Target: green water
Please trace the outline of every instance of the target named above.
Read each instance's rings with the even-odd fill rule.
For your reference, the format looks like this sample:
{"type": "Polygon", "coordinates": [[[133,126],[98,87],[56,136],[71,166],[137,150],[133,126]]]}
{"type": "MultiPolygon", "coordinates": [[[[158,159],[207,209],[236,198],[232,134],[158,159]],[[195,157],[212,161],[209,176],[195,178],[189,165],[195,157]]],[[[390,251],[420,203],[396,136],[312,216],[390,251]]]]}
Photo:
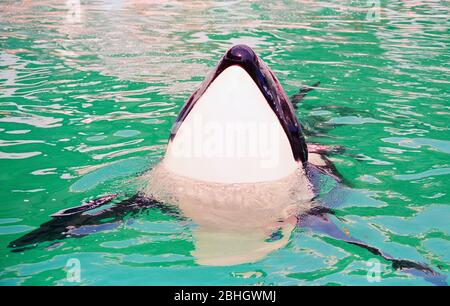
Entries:
{"type": "MultiPolygon", "coordinates": [[[[276,1],[230,2],[80,1],[61,1],[0,1],[0,284],[43,285],[68,284],[65,267],[69,259],[78,259],[81,265],[81,284],[206,284],[255,285],[370,284],[367,279],[367,261],[376,257],[367,251],[313,231],[296,228],[286,245],[254,263],[221,267],[199,266],[192,255],[195,241],[190,221],[180,221],[157,210],[136,216],[131,224],[125,222],[117,228],[83,237],[66,239],[57,244],[43,245],[21,252],[11,252],[6,245],[48,220],[50,214],[106,193],[135,191],[133,177],[150,167],[164,152],[171,126],[181,106],[228,47],[237,43],[249,44],[275,72],[288,94],[294,94],[301,85],[321,81],[320,88],[309,95],[298,111],[299,118],[309,131],[307,141],[345,147],[344,152],[330,156],[344,180],[343,200],[333,221],[356,237],[396,257],[425,263],[446,276],[450,268],[449,122],[450,114],[450,66],[449,3],[445,1],[381,1],[380,16],[369,10],[371,1],[276,1]]],[[[393,270],[388,262],[380,259],[382,270],[380,285],[410,285],[429,284],[423,278],[393,270]]]]}

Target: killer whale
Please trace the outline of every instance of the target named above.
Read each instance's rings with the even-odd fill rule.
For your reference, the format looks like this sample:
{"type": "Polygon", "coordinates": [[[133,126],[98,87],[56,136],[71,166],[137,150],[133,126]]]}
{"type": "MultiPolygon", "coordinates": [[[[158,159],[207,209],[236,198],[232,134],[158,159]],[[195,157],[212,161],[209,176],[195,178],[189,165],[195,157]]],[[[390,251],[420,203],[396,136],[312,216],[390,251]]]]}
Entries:
{"type": "MultiPolygon", "coordinates": [[[[275,75],[250,47],[243,45],[237,45],[228,50],[214,69],[184,104],[172,128],[166,153],[158,168],[164,168],[171,177],[178,175],[182,178],[223,184],[256,183],[274,181],[288,177],[297,172],[302,178],[301,193],[306,195],[304,200],[309,200],[314,196],[304,172],[304,166],[308,159],[308,150],[301,126],[295,114],[294,107],[286,95],[275,75]],[[280,143],[269,143],[271,150],[269,154],[278,154],[277,163],[269,167],[261,167],[257,162],[261,161],[261,155],[254,155],[242,162],[242,156],[231,156],[226,166],[223,158],[216,156],[196,155],[182,147],[180,152],[180,143],[189,144],[194,140],[186,136],[186,126],[191,125],[193,116],[200,116],[207,120],[213,117],[217,120],[224,118],[246,123],[253,121],[263,121],[274,129],[275,139],[280,143]],[[246,163],[252,167],[244,169],[246,163]],[[205,167],[205,161],[210,160],[205,167]]],[[[59,240],[68,237],[82,237],[90,233],[114,228],[128,212],[137,213],[142,209],[157,208],[166,212],[171,211],[155,194],[153,190],[126,197],[113,194],[100,197],[73,208],[64,209],[51,215],[53,219],[43,225],[38,229],[10,243],[9,246],[15,251],[34,246],[41,242],[59,240]],[[106,216],[112,221],[105,223],[100,222],[106,216]]],[[[219,123],[225,125],[230,122],[222,121],[219,123]]],[[[250,137],[256,135],[250,131],[250,137]]],[[[159,175],[158,182],[163,179],[159,175]]],[[[165,185],[171,187],[171,182],[165,185]]],[[[223,137],[220,141],[226,141],[223,137]]]]}
{"type": "Polygon", "coordinates": [[[162,163],[167,169],[181,176],[204,181],[223,183],[249,183],[276,180],[288,176],[298,169],[308,160],[308,151],[302,128],[297,119],[294,108],[274,74],[249,46],[237,44],[227,51],[214,69],[187,101],[181,110],[172,129],[165,157],[162,163]]]}
{"type": "MultiPolygon", "coordinates": [[[[304,131],[295,114],[295,107],[309,90],[300,90],[298,95],[290,102],[273,73],[256,55],[249,47],[240,45],[232,48],[227,52],[213,71],[187,101],[181,110],[171,131],[167,153],[159,165],[167,173],[194,181],[203,181],[219,184],[258,184],[265,182],[278,182],[296,172],[301,176],[304,189],[295,189],[308,193],[303,200],[307,203],[314,195],[314,180],[320,180],[319,176],[331,175],[330,166],[326,161],[322,164],[314,162],[323,150],[313,146],[307,146],[304,135],[304,131]],[[249,122],[248,118],[255,118],[247,114],[253,115],[273,128],[274,139],[280,140],[278,150],[271,150],[264,152],[259,145],[246,159],[239,155],[223,155],[220,149],[205,152],[203,145],[197,153],[194,147],[185,147],[192,139],[189,134],[189,126],[195,133],[195,118],[221,118],[239,119],[241,123],[249,122]],[[277,163],[271,163],[272,167],[262,164],[266,159],[271,160],[275,155],[277,163]],[[261,110],[257,114],[252,106],[261,110]],[[214,107],[220,102],[223,107],[214,107]],[[243,89],[244,95],[236,89],[243,89]]],[[[157,209],[177,219],[190,218],[202,223],[201,216],[207,214],[205,210],[191,210],[195,205],[181,205],[176,208],[167,204],[152,191],[129,196],[108,195],[88,202],[80,206],[63,210],[53,215],[52,219],[33,231],[13,241],[9,245],[13,251],[19,252],[45,242],[56,242],[70,237],[78,238],[95,233],[114,229],[125,223],[134,222],[129,213],[136,215],[150,209],[157,209]]],[[[442,276],[425,265],[393,258],[377,249],[347,235],[334,225],[330,217],[335,212],[327,207],[316,206],[284,216],[283,224],[292,225],[290,218],[294,217],[294,226],[287,226],[287,230],[266,232],[269,242],[282,241],[277,247],[283,246],[286,241],[278,237],[289,237],[289,233],[295,226],[322,232],[334,238],[366,249],[373,254],[391,262],[395,268],[421,275],[432,282],[442,284],[442,276]]],[[[217,264],[218,260],[203,252],[195,253],[205,264],[217,264]]],[[[225,141],[216,130],[212,129],[212,137],[200,139],[200,144],[205,140],[217,139],[225,141]]],[[[265,248],[266,243],[252,260],[256,260],[274,248],[265,248]]],[[[224,224],[222,219],[207,220],[215,226],[224,224]]],[[[248,136],[259,136],[257,132],[251,131],[248,136]]],[[[202,231],[198,237],[205,237],[208,232],[202,231]]],[[[271,222],[278,224],[279,220],[277,215],[271,222]]],[[[265,225],[266,228],[273,229],[273,224],[265,225]]],[[[241,230],[233,239],[243,235],[241,230]]],[[[163,186],[171,188],[170,183],[166,182],[163,186]]],[[[218,211],[224,213],[223,205],[218,211]]],[[[334,180],[339,181],[338,176],[333,176],[334,180]]],[[[251,209],[245,211],[246,216],[251,209]]],[[[220,121],[223,125],[228,122],[220,121]]],[[[157,179],[162,176],[153,176],[157,179]]]]}

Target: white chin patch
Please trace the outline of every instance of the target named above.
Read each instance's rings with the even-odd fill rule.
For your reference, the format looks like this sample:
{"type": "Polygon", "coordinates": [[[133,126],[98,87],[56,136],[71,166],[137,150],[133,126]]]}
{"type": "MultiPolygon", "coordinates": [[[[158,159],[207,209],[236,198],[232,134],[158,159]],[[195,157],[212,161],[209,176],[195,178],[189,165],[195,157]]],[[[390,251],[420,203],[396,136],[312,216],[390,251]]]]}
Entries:
{"type": "Polygon", "coordinates": [[[291,174],[299,167],[299,163],[295,161],[289,141],[279,121],[255,83],[245,70],[238,66],[230,66],[215,79],[181,124],[173,140],[169,143],[163,163],[164,167],[178,175],[207,182],[230,183],[245,183],[278,180],[291,174]]]}

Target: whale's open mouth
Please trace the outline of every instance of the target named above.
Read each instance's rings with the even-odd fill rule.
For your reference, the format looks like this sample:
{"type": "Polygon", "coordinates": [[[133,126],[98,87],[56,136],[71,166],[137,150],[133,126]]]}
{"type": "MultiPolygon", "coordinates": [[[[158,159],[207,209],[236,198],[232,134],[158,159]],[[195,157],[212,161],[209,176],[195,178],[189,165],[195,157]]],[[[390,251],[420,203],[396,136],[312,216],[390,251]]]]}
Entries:
{"type": "Polygon", "coordinates": [[[165,166],[177,174],[201,180],[229,183],[254,182],[280,179],[290,174],[298,168],[299,163],[307,161],[306,144],[292,106],[278,81],[268,67],[259,59],[251,48],[239,44],[229,50],[198,90],[194,92],[183,107],[172,129],[170,140],[165,159],[165,166]]]}

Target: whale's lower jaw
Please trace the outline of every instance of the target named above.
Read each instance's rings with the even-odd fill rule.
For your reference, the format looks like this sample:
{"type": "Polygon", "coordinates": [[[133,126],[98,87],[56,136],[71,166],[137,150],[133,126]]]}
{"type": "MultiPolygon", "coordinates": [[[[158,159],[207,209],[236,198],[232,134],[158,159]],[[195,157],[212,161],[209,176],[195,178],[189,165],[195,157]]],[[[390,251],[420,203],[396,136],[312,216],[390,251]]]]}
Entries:
{"type": "Polygon", "coordinates": [[[294,159],[290,143],[276,115],[253,80],[244,69],[237,65],[233,65],[224,70],[210,85],[203,95],[199,99],[194,107],[178,128],[176,135],[169,143],[163,163],[164,167],[178,175],[202,181],[222,183],[246,183],[279,180],[293,173],[302,165],[294,159]]]}

